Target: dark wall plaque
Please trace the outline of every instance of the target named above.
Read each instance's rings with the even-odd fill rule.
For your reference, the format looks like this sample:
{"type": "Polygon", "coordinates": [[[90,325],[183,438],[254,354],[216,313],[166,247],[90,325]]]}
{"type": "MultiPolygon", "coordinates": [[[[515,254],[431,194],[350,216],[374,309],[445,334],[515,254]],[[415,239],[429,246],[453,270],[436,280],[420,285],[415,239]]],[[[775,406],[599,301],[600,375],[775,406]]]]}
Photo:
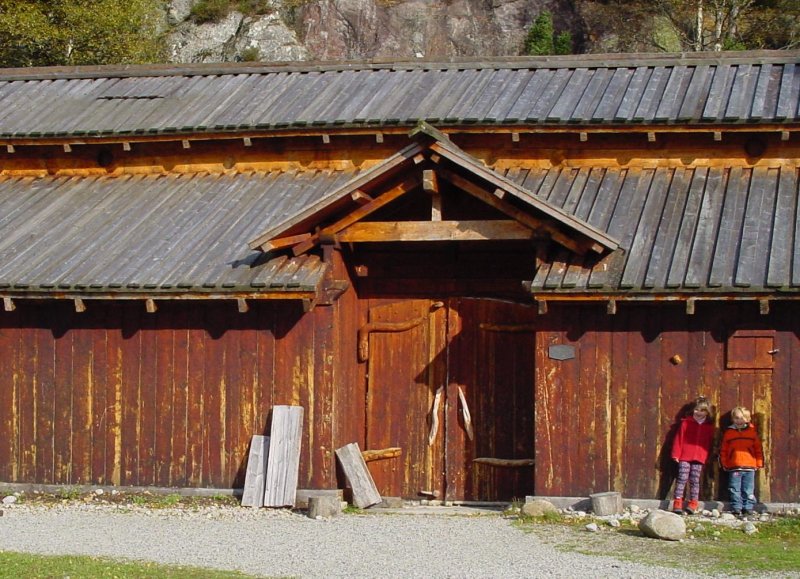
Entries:
{"type": "Polygon", "coordinates": [[[551,345],[549,348],[549,358],[556,360],[564,360],[573,359],[575,356],[575,347],[571,345],[551,345]]]}

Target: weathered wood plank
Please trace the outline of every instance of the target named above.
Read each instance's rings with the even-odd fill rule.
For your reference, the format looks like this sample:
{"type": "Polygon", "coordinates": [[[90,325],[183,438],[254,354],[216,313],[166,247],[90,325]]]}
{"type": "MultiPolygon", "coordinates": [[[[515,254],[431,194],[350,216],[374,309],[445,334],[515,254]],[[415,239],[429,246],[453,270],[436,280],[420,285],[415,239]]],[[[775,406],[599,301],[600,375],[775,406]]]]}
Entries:
{"type": "MultiPolygon", "coordinates": [[[[780,287],[791,279],[792,256],[800,256],[800,252],[794,252],[792,240],[794,235],[795,215],[798,191],[796,170],[784,166],[780,171],[774,219],[771,246],[769,250],[769,256],[766,285],[772,287],[780,287]]],[[[795,269],[793,275],[798,275],[795,269]]]]}
{"type": "Polygon", "coordinates": [[[264,506],[271,507],[293,506],[296,495],[302,436],[302,428],[304,409],[300,406],[290,406],[278,405],[273,408],[273,414],[270,432],[270,447],[267,462],[264,497],[264,506]]]}
{"type": "Polygon", "coordinates": [[[264,498],[267,463],[268,458],[270,437],[262,435],[252,435],[246,471],[245,480],[241,502],[241,506],[258,507],[264,506],[264,498]]]}
{"type": "Polygon", "coordinates": [[[335,450],[336,455],[342,467],[353,494],[353,504],[361,509],[377,504],[381,501],[381,497],[370,474],[357,443],[351,443],[335,450]]]}

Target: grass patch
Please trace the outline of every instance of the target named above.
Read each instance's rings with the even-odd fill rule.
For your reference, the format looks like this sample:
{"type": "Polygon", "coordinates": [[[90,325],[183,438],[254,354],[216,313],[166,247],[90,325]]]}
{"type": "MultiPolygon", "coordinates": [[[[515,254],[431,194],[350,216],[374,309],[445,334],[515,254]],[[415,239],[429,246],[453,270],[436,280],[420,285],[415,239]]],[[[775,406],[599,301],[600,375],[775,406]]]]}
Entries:
{"type": "Polygon", "coordinates": [[[687,538],[681,542],[664,541],[646,537],[639,530],[636,522],[622,520],[619,527],[611,527],[603,520],[546,517],[520,518],[518,524],[521,529],[534,534],[544,542],[551,544],[562,550],[596,556],[607,555],[621,560],[663,567],[668,567],[734,576],[741,575],[750,576],[761,573],[800,573],[800,518],[781,516],[768,521],[755,523],[758,531],[752,535],[745,534],[742,523],[731,526],[713,523],[708,519],[687,520],[687,538]],[[596,532],[588,532],[585,525],[594,521],[600,529],[596,532]]]}
{"type": "Polygon", "coordinates": [[[146,562],[122,562],[111,559],[83,556],[49,556],[10,552],[0,552],[0,579],[16,579],[20,577],[38,578],[51,577],[68,577],[72,579],[115,578],[123,577],[127,579],[140,578],[223,579],[249,577],[243,573],[203,569],[193,567],[160,565],[146,562]]]}

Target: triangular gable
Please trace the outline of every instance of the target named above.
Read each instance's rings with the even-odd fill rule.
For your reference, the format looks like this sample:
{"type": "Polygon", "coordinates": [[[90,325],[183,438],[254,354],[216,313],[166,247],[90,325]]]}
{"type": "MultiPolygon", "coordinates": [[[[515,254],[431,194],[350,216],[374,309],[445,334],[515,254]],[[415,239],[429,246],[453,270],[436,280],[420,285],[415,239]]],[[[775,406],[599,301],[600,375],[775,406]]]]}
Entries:
{"type": "Polygon", "coordinates": [[[414,142],[299,213],[266,231],[249,243],[251,248],[266,251],[288,248],[297,256],[324,242],[435,241],[506,239],[533,239],[545,235],[575,253],[614,251],[619,246],[618,242],[600,230],[552,205],[496,172],[452,143],[447,136],[424,122],[409,133],[414,142]],[[457,189],[469,194],[509,218],[504,220],[442,221],[436,217],[436,198],[438,194],[438,180],[447,181],[457,189]],[[364,219],[405,195],[420,188],[431,194],[434,209],[431,221],[377,222],[364,219]]]}

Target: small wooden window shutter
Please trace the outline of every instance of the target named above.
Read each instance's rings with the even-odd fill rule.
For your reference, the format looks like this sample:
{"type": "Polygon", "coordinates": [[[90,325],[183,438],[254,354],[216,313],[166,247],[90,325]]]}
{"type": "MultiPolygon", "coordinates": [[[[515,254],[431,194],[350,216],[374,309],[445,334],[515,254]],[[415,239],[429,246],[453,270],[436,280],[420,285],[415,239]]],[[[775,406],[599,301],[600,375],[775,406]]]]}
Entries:
{"type": "Polygon", "coordinates": [[[770,330],[737,330],[727,339],[726,356],[726,369],[744,369],[759,370],[772,369],[774,365],[774,332],[770,330]]]}

